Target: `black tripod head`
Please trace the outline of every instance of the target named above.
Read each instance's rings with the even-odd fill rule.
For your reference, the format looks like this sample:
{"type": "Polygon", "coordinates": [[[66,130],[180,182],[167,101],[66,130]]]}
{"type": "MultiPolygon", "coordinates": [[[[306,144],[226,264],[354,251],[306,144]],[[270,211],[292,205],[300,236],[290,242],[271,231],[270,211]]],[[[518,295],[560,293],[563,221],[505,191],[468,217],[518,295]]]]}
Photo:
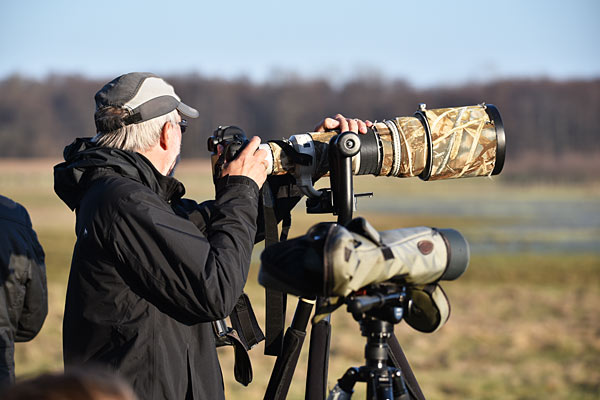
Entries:
{"type": "Polygon", "coordinates": [[[329,143],[328,150],[328,156],[330,172],[330,184],[331,188],[325,189],[321,189],[321,196],[316,198],[307,198],[307,213],[332,213],[338,216],[338,223],[344,225],[352,219],[352,214],[355,208],[355,198],[359,196],[372,195],[372,193],[355,195],[353,189],[352,157],[359,153],[361,146],[361,142],[358,135],[354,132],[348,131],[332,137],[329,143]]]}
{"type": "Polygon", "coordinates": [[[406,288],[402,286],[385,284],[387,285],[374,285],[346,299],[347,309],[360,324],[362,336],[366,337],[367,342],[364,351],[365,365],[348,369],[330,393],[328,399],[349,399],[353,392],[353,388],[356,382],[367,382],[367,400],[392,399],[399,399],[406,400],[410,399],[404,378],[401,370],[389,365],[388,361],[390,352],[388,341],[393,336],[393,325],[401,321],[408,303],[406,288]]]}

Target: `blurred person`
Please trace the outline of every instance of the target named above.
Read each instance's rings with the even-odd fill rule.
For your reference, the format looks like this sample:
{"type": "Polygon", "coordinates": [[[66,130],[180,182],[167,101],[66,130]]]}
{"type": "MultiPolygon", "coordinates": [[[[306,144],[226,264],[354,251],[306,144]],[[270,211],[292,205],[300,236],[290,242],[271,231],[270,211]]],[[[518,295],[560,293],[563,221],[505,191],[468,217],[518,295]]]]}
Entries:
{"type": "Polygon", "coordinates": [[[40,330],[46,317],[48,308],[45,262],[45,255],[34,230],[28,213],[23,206],[6,197],[0,195],[0,387],[13,383],[15,379],[14,342],[25,342],[34,338],[40,330]]]}
{"type": "Polygon", "coordinates": [[[46,373],[34,378],[21,381],[10,387],[0,395],[3,400],[138,400],[129,384],[117,376],[107,371],[96,369],[81,369],[64,373],[46,373]]]}
{"type": "MultiPolygon", "coordinates": [[[[257,225],[259,190],[266,179],[266,151],[258,149],[260,138],[254,137],[236,159],[225,163],[215,185],[216,199],[200,204],[184,198],[184,186],[172,176],[179,157],[182,137],[187,122],[182,117],[197,118],[198,111],[181,102],[171,85],[155,75],[147,73],[129,73],[114,79],[95,94],[97,135],[93,138],[79,138],[64,149],[65,162],[54,166],[55,192],[76,214],[76,240],[69,279],[63,325],[63,348],[65,368],[68,372],[81,364],[102,363],[112,367],[131,383],[141,399],[224,399],[224,388],[211,322],[225,318],[230,314],[241,294],[247,278],[257,225]]],[[[316,129],[336,129],[366,132],[366,122],[347,119],[338,114],[335,118],[326,118],[316,129]]]]}

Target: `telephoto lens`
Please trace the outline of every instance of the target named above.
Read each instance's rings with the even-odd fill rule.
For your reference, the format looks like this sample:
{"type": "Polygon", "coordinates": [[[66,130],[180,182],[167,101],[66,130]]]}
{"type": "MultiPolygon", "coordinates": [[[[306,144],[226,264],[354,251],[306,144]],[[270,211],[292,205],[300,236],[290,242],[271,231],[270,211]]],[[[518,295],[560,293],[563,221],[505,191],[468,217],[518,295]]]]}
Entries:
{"type": "MultiPolygon", "coordinates": [[[[414,115],[375,122],[366,135],[360,135],[360,151],[352,159],[352,171],[354,175],[368,175],[401,177],[418,177],[424,180],[432,180],[497,175],[503,168],[505,153],[505,134],[499,111],[494,105],[479,104],[471,106],[429,109],[423,104],[414,115]]],[[[269,174],[292,174],[298,182],[309,182],[298,185],[303,193],[310,197],[316,197],[314,188],[309,187],[316,179],[329,174],[328,146],[330,141],[339,132],[310,132],[291,136],[286,140],[272,141],[262,146],[268,153],[269,174]],[[299,155],[311,161],[301,163],[299,155]]]]}
{"type": "MultiPolygon", "coordinates": [[[[497,175],[503,169],[505,154],[505,134],[499,111],[494,105],[479,105],[433,109],[429,110],[423,103],[413,116],[398,117],[374,123],[367,134],[359,135],[359,151],[352,158],[352,174],[400,177],[418,177],[424,180],[432,180],[497,175]]],[[[273,175],[292,174],[301,192],[308,197],[319,197],[321,193],[313,187],[313,183],[330,172],[328,152],[329,143],[339,131],[299,133],[286,139],[270,141],[259,146],[266,151],[267,173],[273,175]]],[[[229,147],[232,142],[244,142],[246,136],[240,128],[234,126],[218,127],[207,146],[212,153],[213,167],[218,157],[216,144],[221,144],[226,148],[239,148],[239,144],[229,147]]]]}

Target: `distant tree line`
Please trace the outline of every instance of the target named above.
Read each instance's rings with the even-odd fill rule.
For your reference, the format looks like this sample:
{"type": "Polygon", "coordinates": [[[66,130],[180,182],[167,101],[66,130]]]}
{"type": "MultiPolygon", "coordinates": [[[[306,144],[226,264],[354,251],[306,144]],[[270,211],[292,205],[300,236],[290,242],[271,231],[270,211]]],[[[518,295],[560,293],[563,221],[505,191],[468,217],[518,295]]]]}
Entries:
{"type": "MultiPolygon", "coordinates": [[[[577,154],[587,158],[600,153],[600,79],[558,82],[549,80],[506,80],[489,83],[425,89],[417,89],[402,81],[392,81],[379,78],[358,78],[336,87],[324,80],[280,79],[274,82],[258,84],[242,79],[230,81],[191,75],[166,77],[185,101],[199,110],[200,118],[192,122],[184,140],[183,155],[187,157],[207,157],[206,139],[218,125],[239,125],[250,135],[259,135],[263,140],[287,137],[295,133],[309,131],[324,117],[340,112],[348,116],[377,120],[413,114],[419,103],[427,103],[429,108],[477,104],[483,102],[495,104],[500,110],[507,134],[508,159],[513,160],[543,154],[545,158],[577,154]]],[[[0,81],[0,157],[59,157],[65,145],[80,136],[93,136],[95,132],[93,120],[94,105],[93,94],[107,81],[93,80],[78,76],[51,76],[42,81],[13,76],[0,81]]]]}

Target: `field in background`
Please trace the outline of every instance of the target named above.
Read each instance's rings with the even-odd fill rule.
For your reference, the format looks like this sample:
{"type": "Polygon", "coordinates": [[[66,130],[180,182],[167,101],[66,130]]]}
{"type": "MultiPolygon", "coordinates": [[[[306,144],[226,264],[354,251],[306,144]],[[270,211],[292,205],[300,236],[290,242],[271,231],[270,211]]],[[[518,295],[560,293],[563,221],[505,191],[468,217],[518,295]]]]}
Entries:
{"type": "MultiPolygon", "coordinates": [[[[456,228],[464,234],[472,245],[472,259],[468,271],[459,280],[442,284],[452,303],[452,314],[448,324],[435,334],[420,334],[402,323],[396,327],[396,333],[428,399],[540,399],[597,399],[600,395],[600,319],[597,312],[600,302],[600,183],[592,183],[561,186],[529,183],[511,184],[483,178],[448,182],[430,182],[369,177],[357,179],[357,191],[374,191],[373,199],[360,199],[358,215],[364,216],[379,230],[421,225],[456,228]]],[[[52,187],[52,160],[12,161],[0,161],[0,193],[16,200],[28,209],[46,254],[49,292],[49,314],[41,333],[31,342],[17,345],[17,373],[20,378],[45,372],[62,370],[61,327],[68,270],[74,239],[74,216],[54,194],[52,187]]],[[[364,341],[355,322],[341,309],[332,314],[333,332],[329,379],[331,387],[348,367],[362,365],[364,341]]],[[[219,349],[228,398],[262,399],[274,360],[262,355],[263,345],[251,350],[255,381],[246,389],[232,380],[233,349],[219,349]]],[[[183,162],[177,176],[185,183],[190,198],[207,199],[213,194],[206,162],[183,162]]],[[[264,294],[256,279],[260,249],[256,249],[247,289],[260,321],[264,327],[264,294]]],[[[299,235],[316,222],[335,219],[331,216],[306,216],[301,203],[294,212],[292,235],[299,235]]],[[[306,372],[306,342],[288,399],[302,399],[306,372]]],[[[288,321],[292,316],[296,300],[289,296],[288,321]]],[[[358,386],[355,398],[364,398],[364,385],[358,386]]]]}

